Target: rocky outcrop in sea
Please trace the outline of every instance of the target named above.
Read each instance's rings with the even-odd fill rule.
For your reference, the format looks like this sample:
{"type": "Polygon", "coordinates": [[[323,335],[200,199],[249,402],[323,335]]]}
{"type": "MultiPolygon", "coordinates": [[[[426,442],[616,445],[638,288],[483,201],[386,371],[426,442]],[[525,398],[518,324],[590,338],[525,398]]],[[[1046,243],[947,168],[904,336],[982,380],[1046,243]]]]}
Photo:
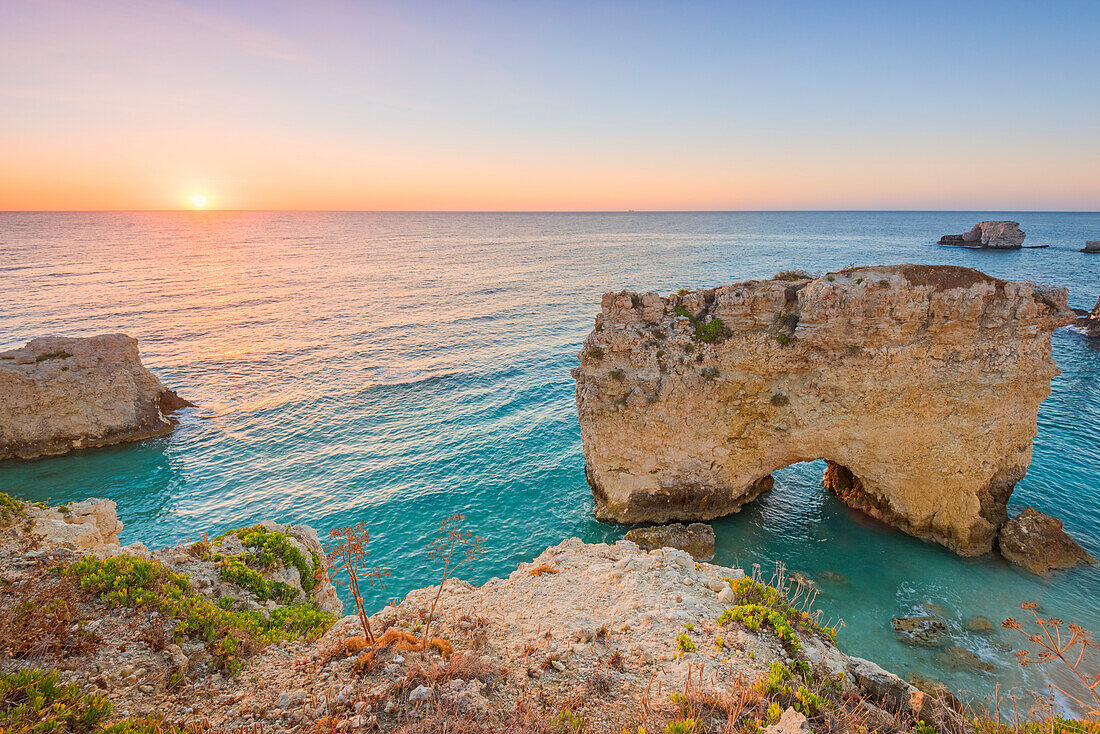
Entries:
{"type": "Polygon", "coordinates": [[[175,424],[170,414],[191,404],[166,387],[140,363],[137,340],[122,334],[108,334],[85,338],[44,337],[32,340],[22,348],[0,353],[0,460],[11,458],[27,459],[86,448],[141,440],[170,433],[175,424]]]}
{"type": "Polygon", "coordinates": [[[1071,567],[1078,564],[1096,564],[1097,560],[1064,532],[1062,522],[1039,512],[1027,506],[1021,513],[1003,526],[998,537],[998,545],[1001,553],[1007,560],[1036,574],[1044,575],[1056,570],[1071,567]]]}
{"type": "Polygon", "coordinates": [[[1022,247],[1026,234],[1020,230],[1018,222],[1010,221],[982,221],[966,233],[955,235],[944,235],[937,243],[941,245],[949,245],[988,248],[989,249],[1018,249],[1022,247]]]}
{"type": "Polygon", "coordinates": [[[971,269],[951,266],[900,265],[853,268],[815,278],[799,273],[670,295],[622,292],[604,295],[594,329],[584,342],[574,374],[586,469],[599,518],[625,523],[705,520],[731,513],[771,487],[771,472],[797,462],[827,459],[826,485],[846,503],[915,536],[930,539],[966,556],[988,552],[1007,517],[1007,499],[1030,463],[1037,411],[1058,371],[1051,357],[1051,332],[1074,321],[1063,289],[997,279],[971,269]]]}

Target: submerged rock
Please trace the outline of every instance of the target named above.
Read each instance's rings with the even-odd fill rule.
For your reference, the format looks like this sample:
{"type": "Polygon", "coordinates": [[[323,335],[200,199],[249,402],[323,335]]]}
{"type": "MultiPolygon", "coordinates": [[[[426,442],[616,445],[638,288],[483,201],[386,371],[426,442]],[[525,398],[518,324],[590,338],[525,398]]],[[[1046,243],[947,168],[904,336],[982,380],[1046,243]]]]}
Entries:
{"type": "Polygon", "coordinates": [[[1025,237],[1025,233],[1019,229],[1019,223],[1014,221],[998,220],[980,222],[969,231],[958,235],[944,235],[937,243],[941,245],[949,245],[979,247],[994,249],[1016,249],[1021,247],[1025,237]]]}
{"type": "Polygon", "coordinates": [[[947,626],[945,621],[940,617],[929,615],[919,615],[907,617],[895,617],[891,620],[893,628],[898,634],[899,638],[907,644],[924,647],[939,647],[945,643],[947,635],[947,626]]]}
{"type": "Polygon", "coordinates": [[[175,424],[167,415],[191,404],[166,387],[140,363],[136,340],[120,333],[83,338],[46,337],[32,340],[23,349],[0,353],[0,460],[10,458],[31,458],[85,448],[140,440],[170,433],[175,424]]]}
{"type": "Polygon", "coordinates": [[[995,669],[994,665],[981,659],[977,654],[958,646],[951,646],[936,656],[938,661],[943,665],[955,670],[966,669],[979,670],[985,672],[991,672],[995,669]]]}
{"type": "Polygon", "coordinates": [[[670,295],[607,293],[573,372],[586,468],[598,518],[625,523],[707,520],[734,512],[772,486],[771,472],[795,463],[820,458],[829,462],[824,484],[847,504],[910,534],[938,542],[965,556],[988,552],[1007,514],[1006,502],[1030,463],[1038,409],[1059,370],[1051,358],[1051,333],[1075,318],[1066,305],[1067,290],[995,279],[972,269],[950,266],[898,265],[854,268],[814,279],[751,281],[670,295]]]}
{"type": "Polygon", "coordinates": [[[715,533],[710,525],[699,523],[684,524],[676,523],[673,524],[633,529],[626,533],[625,538],[647,551],[662,547],[676,548],[685,551],[697,560],[709,560],[713,557],[715,548],[715,533]]]}
{"type": "Polygon", "coordinates": [[[978,633],[987,633],[995,630],[993,623],[986,617],[982,615],[974,615],[965,621],[964,626],[968,631],[978,633]]]}
{"type": "Polygon", "coordinates": [[[1001,554],[1009,561],[1034,573],[1042,575],[1058,569],[1071,567],[1079,563],[1096,564],[1097,560],[1063,531],[1061,521],[1038,512],[1027,506],[1018,516],[1005,524],[1001,529],[998,539],[1001,554]]]}

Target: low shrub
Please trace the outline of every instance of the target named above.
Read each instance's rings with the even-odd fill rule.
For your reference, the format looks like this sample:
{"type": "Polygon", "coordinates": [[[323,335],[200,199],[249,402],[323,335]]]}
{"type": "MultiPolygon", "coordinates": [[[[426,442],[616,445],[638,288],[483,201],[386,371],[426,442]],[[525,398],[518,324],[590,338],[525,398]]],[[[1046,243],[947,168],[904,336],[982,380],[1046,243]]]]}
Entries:
{"type": "Polygon", "coordinates": [[[780,407],[788,405],[790,402],[790,398],[783,393],[777,392],[772,395],[769,401],[771,405],[780,407]]]}
{"type": "Polygon", "coordinates": [[[259,612],[226,610],[191,591],[187,577],[173,572],[161,563],[129,556],[118,556],[101,560],[89,556],[80,559],[64,570],[64,574],[76,580],[79,586],[110,606],[149,608],[178,621],[173,635],[179,639],[190,637],[204,641],[219,668],[232,675],[242,669],[241,656],[249,654],[255,645],[290,639],[316,639],[336,620],[307,603],[276,608],[268,617],[259,612]]]}
{"type": "Polygon", "coordinates": [[[84,695],[77,684],[61,684],[57,670],[24,669],[0,676],[0,732],[47,734],[91,734],[111,712],[111,704],[103,694],[84,695]]]}
{"type": "Polygon", "coordinates": [[[799,280],[812,279],[811,275],[802,269],[783,270],[772,277],[774,281],[794,281],[799,280]]]}
{"type": "Polygon", "coordinates": [[[66,351],[62,350],[57,350],[50,352],[41,354],[36,357],[36,362],[41,362],[56,359],[64,359],[72,357],[72,355],[66,351]]]}

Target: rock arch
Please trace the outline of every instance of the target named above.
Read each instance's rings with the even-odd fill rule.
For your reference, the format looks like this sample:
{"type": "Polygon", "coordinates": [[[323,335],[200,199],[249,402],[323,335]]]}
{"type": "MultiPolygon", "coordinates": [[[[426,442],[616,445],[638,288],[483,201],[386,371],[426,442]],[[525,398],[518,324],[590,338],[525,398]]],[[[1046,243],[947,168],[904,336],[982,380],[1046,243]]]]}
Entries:
{"type": "Polygon", "coordinates": [[[587,477],[595,498],[598,518],[630,523],[709,519],[734,512],[772,486],[771,472],[802,460],[827,459],[825,484],[849,504],[911,534],[936,541],[965,556],[987,552],[1006,517],[1007,499],[1030,463],[1038,407],[1058,371],[1051,356],[1051,331],[1073,321],[1064,290],[996,279],[971,269],[951,266],[896,265],[849,269],[814,279],[794,274],[788,279],[751,281],[668,296],[623,292],[604,295],[594,331],[585,339],[574,374],[587,477]]]}

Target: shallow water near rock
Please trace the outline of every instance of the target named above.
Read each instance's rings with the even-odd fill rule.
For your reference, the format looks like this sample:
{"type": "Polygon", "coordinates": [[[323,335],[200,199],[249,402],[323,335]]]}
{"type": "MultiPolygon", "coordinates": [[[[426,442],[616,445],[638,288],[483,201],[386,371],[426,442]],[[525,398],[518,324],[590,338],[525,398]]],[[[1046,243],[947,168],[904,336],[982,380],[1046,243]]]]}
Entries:
{"type": "MultiPolygon", "coordinates": [[[[117,500],[126,542],[163,545],[271,518],[329,529],[363,520],[372,531],[372,560],[389,562],[393,574],[372,605],[431,582],[436,572],[424,548],[442,517],[459,511],[485,540],[486,556],[462,575],[474,582],[505,573],[567,536],[614,542],[629,529],[593,520],[569,372],[606,291],[624,289],[665,292],[769,276],[782,269],[835,270],[851,264],[944,263],[975,267],[1004,279],[1031,279],[1070,288],[1070,305],[1091,309],[1100,290],[1100,261],[1077,251],[1100,230],[1100,214],[829,212],[700,214],[475,214],[203,213],[0,214],[0,350],[20,346],[34,336],[125,332],[139,339],[144,362],[170,387],[195,403],[171,437],[31,462],[0,462],[0,490],[25,499],[61,502],[97,495],[117,500]],[[1017,219],[1030,245],[1050,244],[1050,249],[998,252],[935,246],[936,239],[986,219],[1017,219]]],[[[822,461],[780,470],[774,489],[736,515],[716,521],[716,563],[759,564],[766,580],[778,561],[813,580],[825,620],[844,618],[841,647],[904,675],[917,673],[980,693],[1044,682],[1042,669],[1020,669],[1011,653],[1017,640],[998,624],[1024,600],[1039,601],[1042,612],[1100,631],[1100,570],[1082,567],[1041,580],[994,557],[965,559],[882,526],[850,510],[821,488],[822,461]],[[891,617],[934,613],[948,622],[948,640],[943,648],[911,647],[898,640],[891,617]],[[968,632],[965,622],[976,614],[994,621],[993,631],[968,632]],[[992,674],[973,668],[974,658],[954,646],[994,666],[992,674]]],[[[1095,556],[1100,551],[1100,347],[1069,328],[1054,334],[1054,356],[1063,371],[1041,409],[1032,468],[1012,496],[1011,511],[1028,504],[1056,517],[1095,556]]]]}

